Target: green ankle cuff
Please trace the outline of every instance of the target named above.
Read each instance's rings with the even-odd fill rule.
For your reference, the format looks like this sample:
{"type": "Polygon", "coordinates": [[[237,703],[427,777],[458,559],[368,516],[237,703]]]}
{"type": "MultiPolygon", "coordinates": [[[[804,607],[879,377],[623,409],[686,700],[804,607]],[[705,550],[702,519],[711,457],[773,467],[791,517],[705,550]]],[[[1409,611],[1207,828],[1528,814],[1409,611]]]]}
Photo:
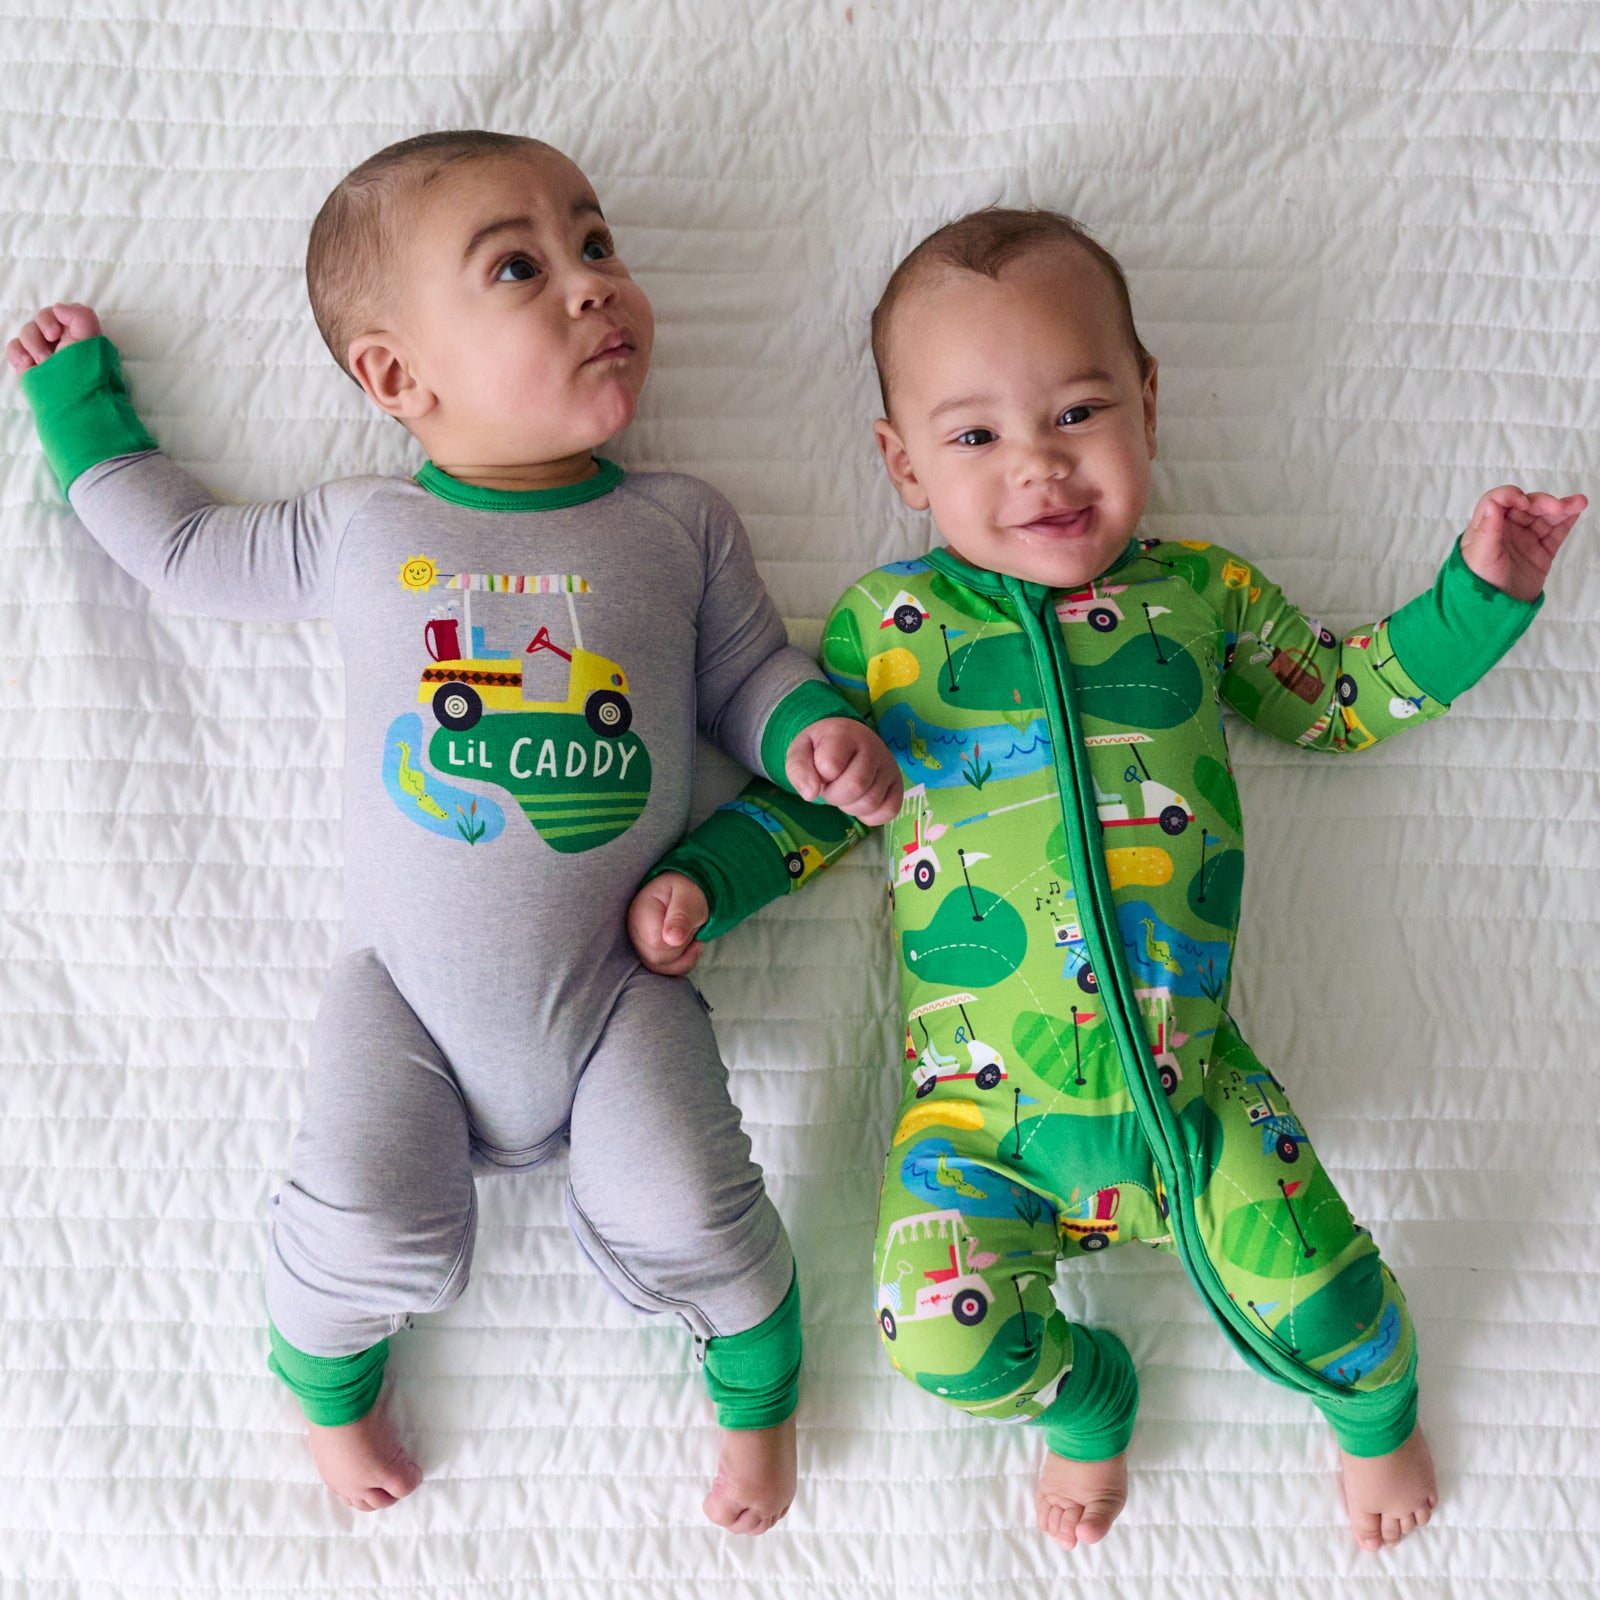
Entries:
{"type": "Polygon", "coordinates": [[[744,1430],[773,1427],[789,1418],[797,1408],[802,1346],[800,1302],[797,1273],[779,1307],[757,1327],[735,1335],[712,1338],[705,1343],[704,1378],[716,1411],[719,1427],[744,1430]]]}
{"type": "Polygon", "coordinates": [[[1333,1432],[1340,1448],[1353,1457],[1374,1457],[1388,1454],[1405,1444],[1417,1425],[1418,1387],[1416,1376],[1416,1356],[1415,1351],[1403,1377],[1372,1391],[1349,1391],[1329,1399],[1316,1398],[1316,1403],[1333,1432]]]}
{"type": "Polygon", "coordinates": [[[271,1351],[267,1366],[288,1385],[309,1421],[320,1426],[335,1426],[355,1421],[371,1410],[378,1397],[389,1346],[387,1338],[365,1351],[341,1357],[317,1357],[294,1348],[269,1321],[271,1351]]]}
{"type": "Polygon", "coordinates": [[[1071,1460],[1096,1461],[1111,1459],[1125,1451],[1131,1439],[1138,1407],[1139,1392],[1137,1376],[1130,1355],[1119,1339],[1107,1331],[1072,1323],[1073,1364],[1055,1399],[1036,1420],[1044,1429],[1049,1450],[1071,1460]]]}

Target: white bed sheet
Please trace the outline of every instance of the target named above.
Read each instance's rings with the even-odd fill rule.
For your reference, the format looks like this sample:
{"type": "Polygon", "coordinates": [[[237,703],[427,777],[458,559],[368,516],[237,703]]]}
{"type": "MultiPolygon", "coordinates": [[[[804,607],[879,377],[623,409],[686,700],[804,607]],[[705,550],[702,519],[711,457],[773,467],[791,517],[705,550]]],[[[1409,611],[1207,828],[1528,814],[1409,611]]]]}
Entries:
{"type": "MultiPolygon", "coordinates": [[[[1129,1508],[1104,1546],[1064,1557],[1030,1527],[1035,1437],[953,1417],[891,1373],[871,1324],[870,1240],[897,1050],[879,859],[871,848],[724,941],[702,968],[737,1092],[800,1258],[808,1340],[800,1501],[776,1534],[731,1542],[699,1517],[715,1441],[681,1330],[614,1305],[564,1233],[560,1169],[485,1184],[474,1284],[459,1305],[396,1342],[393,1403],[429,1481],[399,1508],[360,1518],[315,1482],[288,1397],[266,1371],[257,1257],[300,1104],[303,1050],[337,925],[340,664],[323,627],[245,628],[153,608],[74,523],[47,478],[17,389],[0,396],[0,1600],[229,1596],[882,1597],[927,1593],[1467,1597],[1600,1594],[1597,1043],[1600,1018],[1600,521],[1581,526],[1533,632],[1448,719],[1353,762],[1330,763],[1236,733],[1251,842],[1235,1009],[1407,1287],[1423,1345],[1423,1405],[1445,1496],[1433,1527],[1389,1556],[1361,1556],[1343,1530],[1328,1439],[1307,1403],[1244,1372],[1170,1260],[1126,1250],[1063,1274],[1062,1302],[1127,1338],[1144,1381],[1129,1508]]],[[[7,332],[49,298],[92,300],[120,345],[141,411],[172,453],[226,493],[263,498],[417,458],[327,361],[303,303],[300,267],[308,219],[337,176],[377,146],[428,127],[485,125],[547,136],[589,171],[659,318],[654,376],[620,459],[700,473],[732,496],[800,639],[861,570],[926,548],[928,528],[897,507],[874,459],[865,318],[893,260],[934,224],[987,200],[1064,206],[1094,224],[1127,266],[1143,336],[1162,361],[1160,449],[1149,529],[1236,545],[1337,626],[1381,614],[1426,583],[1483,488],[1600,489],[1599,11],[1593,4],[1167,0],[1113,6],[472,0],[460,5],[97,0],[66,9],[18,0],[0,26],[0,305],[7,332]]]]}

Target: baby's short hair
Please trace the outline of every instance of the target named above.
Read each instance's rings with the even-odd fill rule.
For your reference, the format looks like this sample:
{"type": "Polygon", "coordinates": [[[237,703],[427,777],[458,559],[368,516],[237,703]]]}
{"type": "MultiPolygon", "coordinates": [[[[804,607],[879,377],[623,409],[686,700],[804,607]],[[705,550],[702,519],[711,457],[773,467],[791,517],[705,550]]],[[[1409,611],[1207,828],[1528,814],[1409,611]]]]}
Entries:
{"type": "Polygon", "coordinates": [[[1129,342],[1144,375],[1154,361],[1136,334],[1127,282],[1119,263],[1079,222],[1064,213],[1046,209],[1012,209],[992,206],[970,212],[927,235],[895,268],[871,317],[871,346],[886,416],[889,410],[889,337],[894,310],[902,298],[941,268],[964,270],[996,278],[1008,264],[1040,248],[1063,244],[1083,251],[1107,273],[1119,301],[1129,342]]]}
{"type": "Polygon", "coordinates": [[[307,289],[317,326],[339,366],[349,374],[347,354],[351,342],[370,327],[379,306],[395,291],[403,209],[447,168],[466,162],[552,148],[530,137],[478,130],[452,130],[424,134],[394,143],[364,160],[341,180],[324,202],[312,226],[306,256],[307,289]]]}

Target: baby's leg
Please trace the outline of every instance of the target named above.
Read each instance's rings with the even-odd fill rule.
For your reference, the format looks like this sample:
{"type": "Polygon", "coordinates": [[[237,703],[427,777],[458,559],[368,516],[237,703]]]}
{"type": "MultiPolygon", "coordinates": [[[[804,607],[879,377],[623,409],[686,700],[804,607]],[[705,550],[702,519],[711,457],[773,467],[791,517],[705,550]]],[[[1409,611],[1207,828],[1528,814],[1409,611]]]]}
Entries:
{"type": "Polygon", "coordinates": [[[763,1533],[786,1513],[796,1487],[795,1412],[800,1354],[798,1298],[789,1243],[751,1153],[703,1007],[688,981],[640,973],[626,986],[576,1087],[570,1122],[569,1217],[580,1244],[620,1297],[643,1311],[674,1311],[706,1344],[706,1374],[723,1431],[721,1458],[704,1510],[711,1520],[738,1533],[763,1533]]]}
{"type": "Polygon", "coordinates": [[[1137,1411],[1138,1383],[1126,1351],[1113,1334],[1065,1321],[1050,1293],[1059,1249],[1055,1205],[1013,1177],[1004,1187],[967,1164],[943,1131],[924,1159],[903,1145],[892,1155],[880,1202],[876,1315],[891,1362],[921,1388],[973,1416],[1041,1423],[1048,1447],[1035,1498],[1040,1528],[1066,1549],[1102,1540],[1127,1500],[1125,1453],[1137,1411]],[[937,1210],[901,1180],[909,1166],[925,1188],[928,1172],[953,1203],[937,1210]]]}
{"type": "Polygon", "coordinates": [[[1363,1548],[1378,1549],[1426,1524],[1438,1499],[1428,1444],[1417,1426],[1416,1339],[1403,1294],[1367,1230],[1357,1226],[1314,1152],[1285,1095],[1226,1018],[1204,1083],[1206,1103],[1215,1114],[1206,1162],[1210,1176],[1196,1205],[1196,1218],[1216,1273],[1234,1306],[1245,1309],[1270,1346],[1279,1375],[1307,1392],[1328,1420],[1341,1451],[1345,1499],[1352,1530],[1363,1548]]]}
{"type": "Polygon", "coordinates": [[[293,1148],[290,1179],[274,1200],[265,1284],[273,1334],[273,1366],[301,1401],[318,1470],[335,1494],[359,1509],[378,1509],[411,1492],[422,1479],[377,1398],[390,1336],[411,1313],[438,1309],[456,1298],[468,1279],[475,1219],[466,1112],[450,1068],[371,951],[343,957],[330,975],[313,1037],[303,1117],[293,1148]]]}

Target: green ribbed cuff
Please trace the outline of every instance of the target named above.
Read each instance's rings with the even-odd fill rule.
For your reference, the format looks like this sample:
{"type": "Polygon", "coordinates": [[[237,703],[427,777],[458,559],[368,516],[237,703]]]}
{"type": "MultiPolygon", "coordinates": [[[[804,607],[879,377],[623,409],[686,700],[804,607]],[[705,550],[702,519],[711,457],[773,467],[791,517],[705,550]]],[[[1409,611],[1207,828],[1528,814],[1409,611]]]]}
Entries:
{"type": "Polygon", "coordinates": [[[709,1339],[705,1348],[704,1377],[720,1427],[743,1430],[774,1427],[792,1415],[797,1407],[802,1349],[801,1311],[797,1272],[780,1306],[758,1326],[740,1334],[709,1339]]]}
{"type": "Polygon", "coordinates": [[[64,496],[75,479],[91,467],[111,458],[158,448],[155,440],[146,430],[132,407],[115,346],[102,335],[63,348],[21,375],[21,390],[33,411],[38,435],[49,464],[64,496]]]}
{"type": "Polygon", "coordinates": [[[680,872],[694,881],[706,895],[710,912],[707,923],[696,936],[704,941],[717,938],[766,904],[790,891],[791,883],[784,857],[770,834],[751,818],[727,809],[719,809],[660,860],[643,881],[647,882],[666,871],[680,872]]]}
{"type": "Polygon", "coordinates": [[[1035,1421],[1043,1427],[1049,1451],[1070,1460],[1105,1461],[1123,1453],[1130,1442],[1138,1410],[1139,1386],[1132,1360],[1122,1342],[1111,1332],[1075,1323],[1070,1328],[1073,1345],[1073,1366],[1053,1401],[1035,1421]]]}
{"type": "Polygon", "coordinates": [[[372,1409],[378,1398],[389,1347],[387,1338],[365,1351],[342,1357],[317,1357],[301,1351],[289,1343],[269,1320],[270,1347],[268,1367],[288,1385],[309,1421],[320,1426],[336,1426],[358,1420],[372,1409]]]}
{"type": "Polygon", "coordinates": [[[1389,618],[1389,643],[1405,672],[1430,697],[1447,705],[1484,676],[1519,639],[1543,604],[1544,596],[1525,602],[1501,591],[1473,572],[1463,559],[1458,539],[1430,590],[1403,605],[1389,618]]]}
{"type": "Polygon", "coordinates": [[[1405,1373],[1395,1381],[1371,1391],[1351,1390],[1333,1397],[1315,1396],[1315,1403],[1329,1425],[1340,1447],[1350,1456],[1373,1457],[1390,1454],[1409,1439],[1416,1426],[1418,1406],[1417,1357],[1415,1348],[1405,1373]]]}
{"type": "Polygon", "coordinates": [[[865,721],[830,684],[814,680],[806,680],[788,693],[771,712],[762,735],[760,753],[762,764],[769,778],[777,785],[794,792],[784,772],[788,750],[797,735],[813,723],[831,717],[845,717],[858,722],[865,721]]]}

